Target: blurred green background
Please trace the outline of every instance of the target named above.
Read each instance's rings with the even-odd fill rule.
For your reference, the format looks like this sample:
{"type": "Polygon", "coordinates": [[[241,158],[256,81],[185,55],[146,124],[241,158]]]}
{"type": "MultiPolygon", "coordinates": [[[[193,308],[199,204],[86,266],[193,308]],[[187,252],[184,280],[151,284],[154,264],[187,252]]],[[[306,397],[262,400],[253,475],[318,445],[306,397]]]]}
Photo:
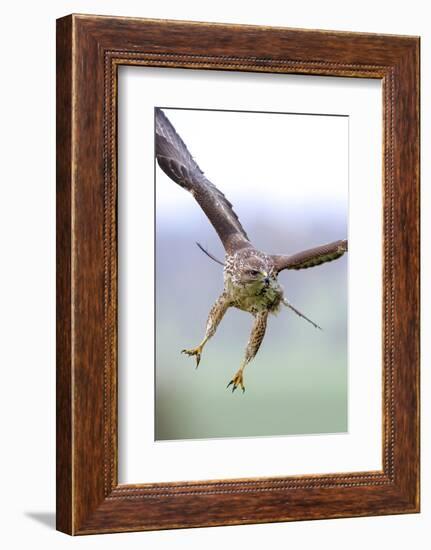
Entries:
{"type": "MultiPolygon", "coordinates": [[[[223,248],[215,232],[191,196],[156,169],[156,393],[155,439],[162,440],[331,433],[347,432],[347,255],[337,261],[307,270],[282,272],[279,279],[290,302],[324,329],[320,331],[284,307],[277,316],[270,315],[266,336],[256,357],[245,369],[245,394],[238,390],[234,394],[225,387],[241,364],[252,323],[252,315],[232,308],[228,310],[215,335],[206,345],[199,368],[195,371],[195,360],[180,353],[182,349],[196,346],[202,339],[209,310],[223,288],[222,267],[203,254],[195,244],[196,239],[222,260],[224,256],[223,248]],[[163,196],[157,189],[167,185],[170,193],[178,193],[178,209],[164,208],[163,196]]],[[[234,207],[255,246],[268,253],[290,253],[322,243],[347,237],[347,201],[323,202],[308,195],[303,200],[271,205],[271,201],[252,200],[244,194],[243,202],[235,196],[234,207]]],[[[228,182],[216,182],[231,199],[228,182]]]]}
{"type": "MultiPolygon", "coordinates": [[[[240,365],[253,321],[251,315],[232,308],[228,310],[216,334],[205,347],[200,366],[196,371],[194,359],[180,354],[181,349],[197,345],[203,337],[207,316],[212,304],[222,290],[222,267],[214,263],[197,249],[193,241],[199,233],[199,225],[191,224],[183,227],[157,227],[156,348],[156,439],[171,439],[343,432],[347,430],[347,351],[346,258],[309,270],[281,273],[280,278],[288,299],[308,316],[323,327],[323,331],[318,330],[286,308],[276,316],[270,316],[266,336],[255,359],[245,370],[246,393],[232,393],[225,388],[240,365]]],[[[277,222],[274,238],[274,250],[302,248],[301,240],[291,230],[283,232],[282,223],[277,222]],[[299,244],[289,246],[291,240],[299,244]]],[[[326,218],[317,221],[319,242],[332,239],[326,218]]],[[[257,225],[248,228],[249,235],[257,235],[259,230],[271,232],[271,228],[257,225]]],[[[345,235],[345,227],[340,223],[336,235],[345,235]]],[[[295,220],[292,212],[288,217],[290,224],[295,220]]]]}

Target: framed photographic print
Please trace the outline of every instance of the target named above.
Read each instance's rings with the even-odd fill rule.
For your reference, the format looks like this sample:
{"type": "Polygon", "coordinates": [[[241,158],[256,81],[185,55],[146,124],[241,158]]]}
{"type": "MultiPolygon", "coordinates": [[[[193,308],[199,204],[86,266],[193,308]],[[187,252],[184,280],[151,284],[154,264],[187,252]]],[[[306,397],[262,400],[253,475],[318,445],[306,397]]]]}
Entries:
{"type": "Polygon", "coordinates": [[[82,534],[419,512],[419,39],[415,37],[108,17],[71,15],[57,21],[57,529],[70,534],[82,534]]]}

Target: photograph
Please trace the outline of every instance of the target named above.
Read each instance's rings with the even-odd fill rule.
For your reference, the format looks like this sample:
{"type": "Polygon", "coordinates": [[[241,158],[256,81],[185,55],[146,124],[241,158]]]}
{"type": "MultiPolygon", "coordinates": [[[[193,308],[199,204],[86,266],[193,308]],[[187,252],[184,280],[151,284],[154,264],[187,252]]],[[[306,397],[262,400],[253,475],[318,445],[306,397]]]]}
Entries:
{"type": "Polygon", "coordinates": [[[430,16],[427,2],[362,1],[244,2],[59,0],[55,2],[9,2],[2,5],[4,52],[1,127],[5,135],[2,162],[2,371],[2,548],[54,550],[143,550],[264,550],[286,546],[303,550],[368,550],[382,544],[392,550],[430,548],[431,446],[426,438],[431,421],[431,368],[420,368],[431,363],[431,260],[431,170],[419,159],[431,146],[430,16]]]}
{"type": "Polygon", "coordinates": [[[206,18],[178,19],[174,13],[112,16],[71,13],[56,21],[56,180],[56,528],[63,533],[80,535],[225,526],[287,522],[339,518],[350,518],[419,513],[420,509],[420,195],[419,190],[420,38],[407,23],[401,36],[387,17],[369,22],[360,15],[355,28],[333,19],[325,6],[321,21],[285,19],[247,21],[206,18]]]}
{"type": "Polygon", "coordinates": [[[349,116],[320,113],[263,112],[183,108],[154,108],[155,142],[155,440],[170,440],[342,433],[348,432],[348,305],[347,301],[348,263],[348,198],[349,116]]]}

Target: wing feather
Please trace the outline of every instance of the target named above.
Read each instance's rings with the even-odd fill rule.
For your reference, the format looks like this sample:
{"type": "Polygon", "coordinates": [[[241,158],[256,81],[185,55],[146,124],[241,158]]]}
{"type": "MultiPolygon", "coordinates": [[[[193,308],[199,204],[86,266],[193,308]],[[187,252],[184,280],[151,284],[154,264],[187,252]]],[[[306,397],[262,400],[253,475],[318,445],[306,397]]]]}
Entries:
{"type": "Polygon", "coordinates": [[[156,126],[155,144],[156,148],[156,158],[161,169],[176,183],[191,193],[206,215],[219,236],[227,252],[231,253],[240,248],[250,245],[248,237],[233,209],[232,205],[218,188],[208,180],[188,150],[185,144],[165,114],[161,109],[156,108],[155,116],[156,126]]]}
{"type": "Polygon", "coordinates": [[[347,251],[348,247],[347,240],[340,240],[306,250],[290,256],[284,255],[273,255],[272,257],[277,270],[292,269],[296,270],[309,268],[338,259],[347,251]]]}

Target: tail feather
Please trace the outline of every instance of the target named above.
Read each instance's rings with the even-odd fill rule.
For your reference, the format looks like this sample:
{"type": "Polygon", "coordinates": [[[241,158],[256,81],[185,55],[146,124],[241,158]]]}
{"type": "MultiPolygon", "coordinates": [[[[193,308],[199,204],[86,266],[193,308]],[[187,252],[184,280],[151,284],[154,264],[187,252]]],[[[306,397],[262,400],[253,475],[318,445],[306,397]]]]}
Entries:
{"type": "Polygon", "coordinates": [[[311,320],[298,310],[289,302],[285,299],[283,301],[284,305],[285,305],[293,311],[299,316],[306,320],[314,326],[314,327],[319,329],[320,330],[324,330],[320,326],[311,320]]]}

